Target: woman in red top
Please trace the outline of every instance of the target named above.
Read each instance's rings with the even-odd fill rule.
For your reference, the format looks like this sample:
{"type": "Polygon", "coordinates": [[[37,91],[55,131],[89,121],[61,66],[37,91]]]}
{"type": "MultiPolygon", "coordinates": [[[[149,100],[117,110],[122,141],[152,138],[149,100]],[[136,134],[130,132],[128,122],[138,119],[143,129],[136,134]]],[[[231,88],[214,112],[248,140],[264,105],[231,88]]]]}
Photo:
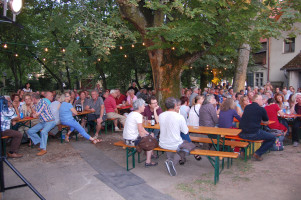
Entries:
{"type": "Polygon", "coordinates": [[[274,98],[270,98],[269,100],[268,98],[268,106],[265,107],[268,116],[270,121],[275,121],[275,123],[269,125],[269,128],[272,129],[282,130],[284,132],[284,136],[286,134],[287,130],[287,128],[282,124],[278,121],[278,116],[279,114],[282,118],[284,114],[282,110],[280,110],[279,106],[275,103],[275,99],[274,98]]]}

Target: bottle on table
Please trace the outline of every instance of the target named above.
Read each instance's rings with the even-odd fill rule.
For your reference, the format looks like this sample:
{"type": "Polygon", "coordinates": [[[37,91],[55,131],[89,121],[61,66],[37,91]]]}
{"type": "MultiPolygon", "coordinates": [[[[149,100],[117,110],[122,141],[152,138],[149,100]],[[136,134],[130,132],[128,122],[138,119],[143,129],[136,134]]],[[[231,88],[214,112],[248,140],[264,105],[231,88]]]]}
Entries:
{"type": "Polygon", "coordinates": [[[153,114],[151,117],[151,126],[154,126],[155,124],[155,119],[153,114]]]}

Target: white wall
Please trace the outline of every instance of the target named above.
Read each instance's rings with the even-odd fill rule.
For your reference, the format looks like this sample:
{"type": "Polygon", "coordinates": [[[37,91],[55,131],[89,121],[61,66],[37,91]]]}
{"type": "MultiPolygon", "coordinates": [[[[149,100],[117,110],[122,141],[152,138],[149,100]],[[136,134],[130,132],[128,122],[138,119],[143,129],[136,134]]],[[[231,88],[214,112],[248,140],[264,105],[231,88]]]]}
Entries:
{"type": "Polygon", "coordinates": [[[297,71],[291,71],[287,74],[289,74],[289,86],[293,86],[295,89],[296,92],[299,87],[299,72],[297,71]]]}
{"type": "MultiPolygon", "coordinates": [[[[282,36],[278,38],[280,39],[270,38],[270,49],[270,63],[269,80],[272,82],[278,82],[280,81],[285,82],[284,70],[280,70],[280,69],[296,56],[301,50],[301,35],[297,36],[295,39],[295,51],[291,53],[283,53],[284,45],[284,38],[287,38],[288,33],[284,32],[282,36]]],[[[299,23],[295,26],[301,30],[301,24],[299,23]]],[[[267,63],[268,61],[268,50],[267,52],[267,63]]],[[[291,80],[289,84],[293,84],[291,82],[291,80]]],[[[295,80],[292,76],[291,78],[295,80]]]]}

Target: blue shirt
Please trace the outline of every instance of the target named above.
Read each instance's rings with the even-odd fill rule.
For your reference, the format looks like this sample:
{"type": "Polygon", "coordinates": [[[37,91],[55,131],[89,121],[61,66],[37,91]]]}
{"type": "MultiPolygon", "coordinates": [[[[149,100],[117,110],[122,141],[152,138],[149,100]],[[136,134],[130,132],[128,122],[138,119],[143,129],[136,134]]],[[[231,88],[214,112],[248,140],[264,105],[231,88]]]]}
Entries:
{"type": "Polygon", "coordinates": [[[219,118],[219,123],[218,123],[220,128],[231,128],[232,126],[234,116],[239,122],[241,120],[240,116],[237,114],[236,110],[232,109],[225,111],[220,111],[219,118]]]}
{"type": "Polygon", "coordinates": [[[73,107],[71,103],[63,102],[60,107],[59,114],[61,123],[62,122],[66,122],[74,119],[72,115],[72,111],[71,110],[73,107]]]}

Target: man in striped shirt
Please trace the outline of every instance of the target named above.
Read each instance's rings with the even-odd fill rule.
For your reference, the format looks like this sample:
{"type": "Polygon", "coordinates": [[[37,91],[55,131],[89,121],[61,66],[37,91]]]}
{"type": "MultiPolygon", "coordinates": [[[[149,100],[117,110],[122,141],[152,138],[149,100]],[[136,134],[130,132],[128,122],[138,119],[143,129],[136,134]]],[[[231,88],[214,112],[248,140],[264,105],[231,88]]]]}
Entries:
{"type": "Polygon", "coordinates": [[[47,153],[46,149],[48,136],[48,133],[56,124],[53,114],[51,112],[50,108],[50,104],[53,99],[53,94],[50,92],[46,92],[45,97],[47,98],[40,99],[40,95],[36,93],[33,93],[32,96],[33,103],[35,104],[35,111],[36,111],[33,115],[34,119],[35,118],[39,117],[40,123],[39,123],[33,127],[28,130],[28,134],[31,138],[32,142],[36,145],[36,144],[40,143],[40,152],[37,153],[38,156],[41,156],[47,153]],[[37,133],[41,130],[40,135],[40,137],[37,133]]]}

